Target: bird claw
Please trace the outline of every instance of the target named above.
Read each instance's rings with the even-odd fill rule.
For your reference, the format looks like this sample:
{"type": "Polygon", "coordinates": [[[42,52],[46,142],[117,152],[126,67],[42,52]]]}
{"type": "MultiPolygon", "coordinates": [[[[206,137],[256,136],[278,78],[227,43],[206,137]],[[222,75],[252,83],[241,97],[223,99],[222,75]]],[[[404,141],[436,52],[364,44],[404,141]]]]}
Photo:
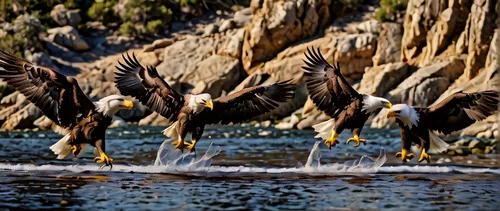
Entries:
{"type": "Polygon", "coordinates": [[[424,160],[426,160],[429,165],[431,162],[431,156],[426,153],[424,148],[421,153],[421,155],[418,161],[419,163],[423,161],[424,160]]]}
{"type": "Polygon", "coordinates": [[[99,164],[99,163],[103,163],[102,164],[99,168],[99,170],[103,169],[106,166],[110,166],[110,170],[111,170],[113,166],[112,163],[113,159],[109,157],[104,153],[101,153],[99,157],[95,157],[94,160],[95,162],[99,164]]]}
{"type": "Polygon", "coordinates": [[[197,142],[196,140],[192,140],[191,143],[185,142],[186,146],[187,144],[186,149],[187,149],[191,152],[196,152],[195,146],[197,142]]]}
{"type": "Polygon", "coordinates": [[[71,148],[72,153],[75,157],[80,153],[81,149],[82,149],[80,145],[72,145],[71,148]]]}
{"type": "Polygon", "coordinates": [[[339,144],[339,141],[337,139],[333,138],[329,138],[325,140],[324,143],[328,148],[329,146],[330,151],[331,149],[331,147],[337,145],[335,144],[339,144]]]}
{"type": "Polygon", "coordinates": [[[401,152],[396,153],[396,157],[401,157],[401,160],[404,162],[409,162],[414,156],[414,154],[412,153],[407,153],[407,151],[403,149],[401,152]]]}
{"type": "Polygon", "coordinates": [[[171,143],[174,145],[175,145],[174,150],[176,149],[180,149],[182,153],[185,147],[185,142],[182,140],[178,140],[171,143]]]}
{"type": "Polygon", "coordinates": [[[352,141],[353,141],[357,142],[353,145],[355,148],[361,145],[359,144],[362,143],[365,145],[366,145],[366,139],[361,139],[357,136],[352,137],[354,138],[349,138],[346,142],[346,144],[348,144],[352,141]]]}

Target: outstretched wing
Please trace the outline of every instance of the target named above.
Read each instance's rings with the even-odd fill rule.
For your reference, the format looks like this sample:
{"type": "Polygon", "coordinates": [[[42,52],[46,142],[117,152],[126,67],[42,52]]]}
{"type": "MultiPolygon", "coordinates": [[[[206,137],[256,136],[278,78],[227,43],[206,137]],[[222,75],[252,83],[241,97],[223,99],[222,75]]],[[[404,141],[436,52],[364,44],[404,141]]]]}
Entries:
{"type": "Polygon", "coordinates": [[[146,68],[140,64],[133,53],[131,58],[127,52],[126,56],[122,55],[125,64],[118,61],[120,65],[115,67],[119,70],[115,72],[115,79],[116,85],[122,95],[129,95],[137,99],[147,107],[172,121],[175,121],[180,110],[183,106],[185,101],[184,96],[173,89],[159,75],[155,67],[149,66],[146,68]]]}
{"type": "Polygon", "coordinates": [[[499,99],[500,100],[498,91],[488,90],[490,91],[486,91],[471,93],[464,93],[460,92],[450,95],[438,104],[427,109],[427,110],[424,114],[429,123],[429,129],[438,131],[443,133],[448,134],[454,131],[460,130],[465,128],[477,121],[484,120],[498,110],[499,99]]]}
{"type": "Polygon", "coordinates": [[[244,122],[273,110],[279,106],[279,103],[285,102],[293,97],[295,88],[294,84],[289,84],[290,80],[276,83],[266,86],[257,86],[246,88],[227,96],[218,98],[213,101],[213,110],[209,112],[206,108],[202,114],[207,124],[215,124],[219,123],[224,124],[244,122]]]}
{"type": "Polygon", "coordinates": [[[46,67],[37,66],[27,61],[0,50],[0,77],[9,84],[26,96],[28,100],[34,104],[49,118],[54,122],[59,125],[66,128],[72,128],[82,120],[91,110],[95,109],[95,105],[90,100],[82,91],[74,78],[67,77],[56,71],[46,67]]]}
{"type": "Polygon", "coordinates": [[[317,50],[307,48],[307,52],[305,54],[306,60],[304,60],[306,66],[301,67],[305,70],[304,74],[306,82],[306,86],[310,97],[317,107],[332,117],[336,117],[341,109],[352,102],[353,98],[360,94],[353,88],[348,83],[340,72],[339,64],[333,66],[329,64],[321,54],[319,50],[317,50]]]}

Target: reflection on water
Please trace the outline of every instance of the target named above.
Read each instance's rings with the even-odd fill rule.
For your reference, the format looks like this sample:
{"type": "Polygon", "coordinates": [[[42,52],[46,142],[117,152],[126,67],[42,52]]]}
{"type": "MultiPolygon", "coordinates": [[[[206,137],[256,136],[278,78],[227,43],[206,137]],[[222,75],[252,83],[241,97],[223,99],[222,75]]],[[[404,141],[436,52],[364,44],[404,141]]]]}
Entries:
{"type": "MultiPolygon", "coordinates": [[[[369,144],[355,148],[342,144],[330,150],[312,138],[311,131],[282,131],[270,129],[227,127],[209,129],[197,146],[198,154],[182,153],[172,150],[173,146],[160,135],[161,128],[132,128],[128,131],[110,130],[107,136],[107,149],[116,162],[112,171],[98,171],[98,166],[92,162],[93,155],[89,152],[84,159],[57,161],[47,148],[60,137],[47,132],[29,133],[0,133],[0,173],[0,207],[31,209],[51,209],[58,208],[81,209],[149,209],[154,210],[177,209],[310,209],[318,210],[342,208],[363,209],[419,209],[424,206],[429,209],[468,209],[475,207],[485,210],[494,210],[499,203],[500,170],[496,167],[489,168],[452,165],[403,165],[393,158],[400,145],[397,131],[383,131],[365,129],[369,144]],[[268,131],[269,136],[261,136],[261,131],[268,131]]],[[[478,159],[495,161],[499,159],[491,156],[478,159]]],[[[347,139],[348,134],[340,136],[340,140],[347,139]]]]}

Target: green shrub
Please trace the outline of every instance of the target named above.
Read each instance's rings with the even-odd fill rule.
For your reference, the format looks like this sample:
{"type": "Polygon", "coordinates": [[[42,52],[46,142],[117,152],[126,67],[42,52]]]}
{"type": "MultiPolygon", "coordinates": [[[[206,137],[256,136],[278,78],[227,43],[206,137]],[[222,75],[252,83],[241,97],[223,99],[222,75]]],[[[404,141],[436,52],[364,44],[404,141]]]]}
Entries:
{"type": "Polygon", "coordinates": [[[130,22],[124,22],[120,27],[120,29],[119,29],[122,34],[128,36],[136,35],[137,33],[137,31],[134,23],[130,22]]]}
{"type": "Polygon", "coordinates": [[[163,22],[160,20],[152,20],[147,23],[147,25],[146,29],[148,33],[152,34],[156,34],[161,30],[163,26],[163,22]]]}
{"type": "Polygon", "coordinates": [[[104,24],[117,21],[116,20],[116,16],[114,13],[113,8],[116,3],[116,0],[106,0],[104,1],[94,2],[90,8],[88,9],[87,14],[88,16],[91,20],[100,21],[104,24]]]}
{"type": "Polygon", "coordinates": [[[381,0],[380,3],[380,8],[377,12],[376,15],[376,19],[381,22],[389,21],[394,20],[396,15],[400,12],[406,10],[408,0],[381,0]]]}

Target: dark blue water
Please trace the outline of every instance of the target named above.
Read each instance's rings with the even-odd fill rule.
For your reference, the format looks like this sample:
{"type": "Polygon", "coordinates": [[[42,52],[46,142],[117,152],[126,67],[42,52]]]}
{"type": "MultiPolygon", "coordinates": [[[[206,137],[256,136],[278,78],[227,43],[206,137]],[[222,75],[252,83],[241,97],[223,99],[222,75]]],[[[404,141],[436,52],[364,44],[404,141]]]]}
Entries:
{"type": "Polygon", "coordinates": [[[48,148],[61,137],[50,132],[0,133],[0,176],[0,207],[30,209],[89,209],[93,208],[104,209],[160,210],[171,209],[191,210],[200,209],[261,209],[272,210],[309,209],[313,210],[362,209],[444,209],[495,210],[500,203],[500,181],[499,158],[493,155],[485,156],[452,157],[435,155],[433,165],[411,163],[403,165],[393,155],[400,147],[398,130],[377,130],[365,129],[363,135],[369,143],[356,148],[343,144],[349,137],[348,133],[340,135],[341,144],[329,151],[322,143],[311,155],[311,151],[316,141],[312,131],[282,131],[271,129],[247,127],[216,127],[208,128],[202,140],[197,146],[197,155],[181,155],[177,152],[168,151],[173,147],[166,143],[164,148],[170,157],[167,161],[177,157],[176,163],[165,162],[158,166],[154,166],[158,150],[164,141],[160,127],[134,127],[127,130],[120,129],[110,130],[107,136],[107,152],[114,160],[114,168],[110,171],[106,169],[99,171],[90,151],[81,159],[57,160],[48,148]],[[211,144],[209,156],[199,161],[211,144]]]}

